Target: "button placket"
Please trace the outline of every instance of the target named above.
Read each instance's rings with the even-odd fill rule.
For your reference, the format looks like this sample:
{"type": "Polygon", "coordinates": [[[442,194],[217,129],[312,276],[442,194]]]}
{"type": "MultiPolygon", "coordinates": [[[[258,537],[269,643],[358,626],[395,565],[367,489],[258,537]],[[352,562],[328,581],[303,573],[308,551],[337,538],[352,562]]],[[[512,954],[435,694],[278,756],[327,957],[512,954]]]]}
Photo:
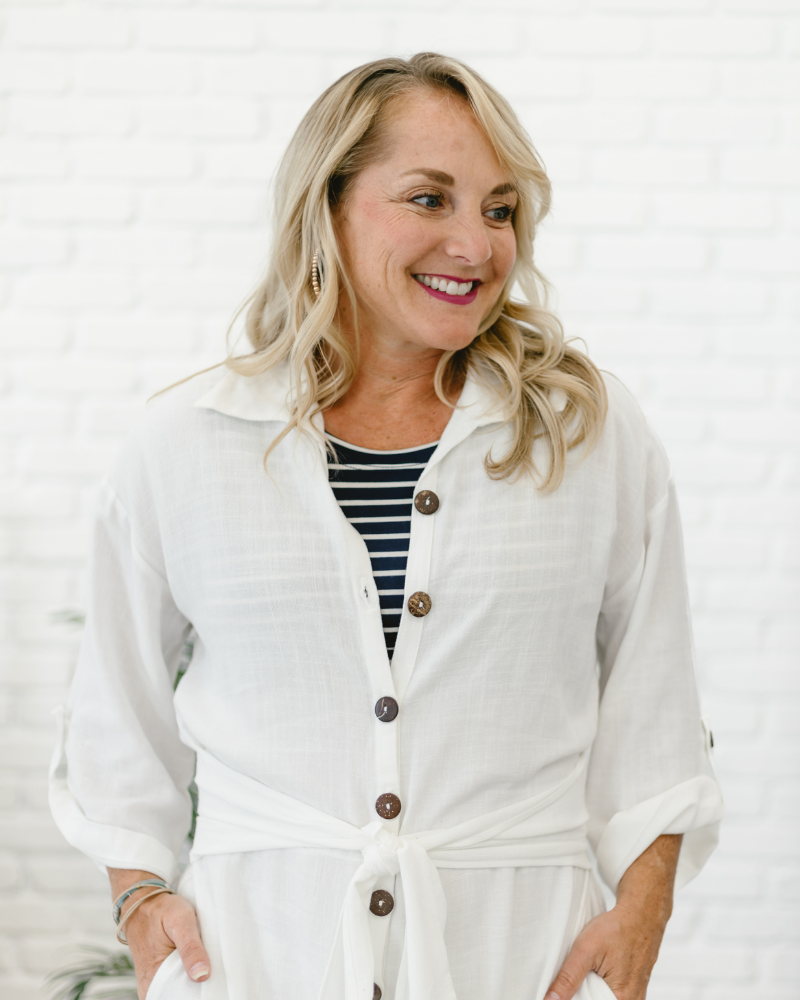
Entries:
{"type": "MultiPolygon", "coordinates": [[[[344,516],[327,482],[325,486],[330,493],[330,507],[342,529],[347,556],[353,606],[358,618],[362,642],[369,694],[373,706],[382,696],[397,702],[397,695],[385,643],[380,613],[380,606],[368,551],[362,538],[344,516]]],[[[399,787],[396,740],[396,726],[380,724],[378,719],[373,715],[376,794],[399,787]]],[[[396,830],[396,821],[384,821],[390,829],[396,830]]],[[[369,700],[365,707],[369,710],[369,700]]]]}
{"type": "MultiPolygon", "coordinates": [[[[394,680],[394,693],[383,692],[376,701],[374,711],[377,720],[383,723],[394,721],[399,712],[401,696],[398,686],[397,676],[407,679],[418,647],[419,635],[408,637],[409,623],[431,611],[432,600],[426,592],[415,593],[417,600],[410,615],[407,599],[402,618],[391,669],[394,680]]],[[[391,747],[391,765],[387,753],[376,752],[376,776],[382,789],[376,802],[375,810],[389,830],[398,831],[401,821],[401,803],[396,791],[400,787],[397,763],[396,725],[380,725],[376,732],[376,750],[380,747],[386,751],[391,747]],[[393,772],[390,780],[384,780],[389,771],[393,772]],[[384,771],[380,764],[390,764],[384,771]]],[[[423,577],[426,586],[432,541],[433,518],[428,516],[420,517],[412,511],[410,544],[406,578],[407,586],[410,577],[416,580],[423,577]],[[414,522],[428,522],[422,529],[414,522]]],[[[440,501],[434,490],[437,478],[435,466],[423,473],[420,482],[424,488],[418,490],[414,501],[417,513],[422,509],[429,514],[431,508],[438,509],[440,501]]],[[[418,628],[410,627],[418,634],[418,628]]]]}
{"type": "MultiPolygon", "coordinates": [[[[392,723],[396,717],[415,662],[424,620],[408,613],[406,601],[393,660],[388,659],[369,555],[363,540],[341,511],[327,482],[332,508],[336,510],[344,534],[351,579],[355,587],[366,669],[372,691],[375,720],[374,738],[376,791],[380,797],[390,796],[400,801],[393,790],[399,790],[397,740],[398,726],[392,723]],[[393,719],[387,718],[393,708],[385,709],[389,702],[395,706],[393,719]]],[[[473,430],[476,421],[458,410],[451,419],[440,444],[420,479],[411,520],[411,535],[406,576],[407,588],[412,585],[427,594],[435,517],[429,516],[434,506],[438,509],[440,499],[436,494],[438,461],[473,430]]],[[[375,964],[375,982],[373,1000],[380,1000],[383,964],[391,921],[375,915],[370,924],[375,964]]],[[[403,812],[399,811],[391,818],[380,818],[387,831],[398,832],[403,812]]],[[[380,889],[391,895],[385,885],[375,885],[373,891],[380,889]]],[[[322,451],[321,471],[325,473],[326,465],[322,451]]],[[[396,877],[386,880],[394,888],[396,877]]]]}
{"type": "MultiPolygon", "coordinates": [[[[375,811],[387,829],[399,831],[402,815],[402,802],[393,789],[399,790],[397,762],[397,727],[395,721],[399,714],[402,693],[398,686],[397,676],[407,679],[416,656],[419,639],[419,619],[409,613],[406,601],[391,668],[394,681],[392,694],[385,690],[378,696],[374,704],[376,749],[377,777],[381,781],[381,761],[388,763],[386,756],[391,746],[393,781],[378,785],[382,790],[375,802],[375,811]],[[409,625],[418,635],[409,637],[409,625]]],[[[383,966],[391,921],[384,919],[394,909],[394,895],[382,878],[375,886],[369,899],[370,927],[375,959],[375,1000],[379,1000],[382,988],[376,983],[380,976],[378,972],[383,966]]],[[[427,586],[432,540],[433,517],[419,515],[422,511],[414,498],[416,511],[412,511],[410,544],[406,580],[420,581],[427,586]],[[428,526],[421,530],[416,522],[427,522],[428,526]]],[[[436,485],[436,474],[434,469],[423,475],[424,482],[432,487],[436,485]]],[[[425,594],[419,605],[429,611],[432,605],[429,595],[425,594]]],[[[432,506],[438,507],[438,500],[426,504],[423,494],[424,513],[429,513],[432,506]]],[[[420,492],[436,496],[432,490],[420,492]]],[[[391,880],[393,890],[397,877],[391,880]]]]}
{"type": "MultiPolygon", "coordinates": [[[[425,504],[425,495],[436,496],[437,510],[443,499],[436,491],[439,467],[435,464],[424,471],[419,481],[411,518],[409,554],[406,575],[406,588],[403,612],[392,664],[396,696],[401,705],[416,658],[426,615],[430,613],[437,597],[430,592],[429,580],[434,530],[438,515],[421,514],[416,499],[422,497],[420,504],[428,510],[433,504],[425,504]],[[408,601],[415,599],[412,607],[408,601]]],[[[435,452],[432,461],[437,457],[435,452]]]]}
{"type": "Polygon", "coordinates": [[[394,908],[394,901],[396,877],[381,878],[367,902],[368,908],[376,892],[384,893],[392,898],[392,908],[384,915],[378,915],[370,908],[368,913],[370,934],[374,959],[373,976],[377,991],[373,994],[377,999],[381,994],[383,981],[383,971],[388,939],[392,924],[391,912],[394,908]]]}

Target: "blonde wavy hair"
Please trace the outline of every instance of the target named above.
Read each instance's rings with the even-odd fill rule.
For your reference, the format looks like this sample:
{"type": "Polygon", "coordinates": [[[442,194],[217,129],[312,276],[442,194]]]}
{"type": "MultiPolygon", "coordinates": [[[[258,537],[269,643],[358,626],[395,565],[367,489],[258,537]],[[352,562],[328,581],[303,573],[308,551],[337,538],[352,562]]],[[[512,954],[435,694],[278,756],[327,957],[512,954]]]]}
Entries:
{"type": "Polygon", "coordinates": [[[590,448],[599,437],[608,404],[600,372],[588,358],[565,341],[562,324],[547,307],[548,284],[533,262],[535,230],[550,209],[552,188],[535,149],[509,104],[493,87],[462,62],[434,53],[420,53],[407,60],[386,57],[351,70],[329,87],[308,110],[287,147],[276,176],[274,196],[274,240],[265,277],[235,315],[228,334],[243,310],[251,354],[227,357],[225,365],[244,376],[255,376],[286,360],[290,370],[293,410],[289,424],[272,443],[265,456],[294,428],[316,434],[309,419],[315,410],[328,408],[348,391],[358,366],[358,336],[352,347],[336,324],[340,289],[346,289],[357,316],[355,299],[334,234],[334,214],[359,172],[386,152],[386,130],[395,101],[418,87],[447,92],[467,101],[519,193],[513,221],[516,238],[516,263],[499,297],[467,348],[443,353],[435,373],[435,392],[449,406],[448,391],[468,373],[491,388],[504,406],[514,439],[506,455],[485,457],[485,469],[492,478],[512,477],[525,469],[535,475],[543,491],[555,490],[563,478],[568,450],[585,441],[590,448]],[[532,452],[535,439],[543,438],[550,452],[546,473],[534,467],[532,452]],[[319,298],[311,284],[312,257],[316,249],[325,269],[319,298]],[[517,282],[527,301],[513,301],[510,290],[517,282]]]}

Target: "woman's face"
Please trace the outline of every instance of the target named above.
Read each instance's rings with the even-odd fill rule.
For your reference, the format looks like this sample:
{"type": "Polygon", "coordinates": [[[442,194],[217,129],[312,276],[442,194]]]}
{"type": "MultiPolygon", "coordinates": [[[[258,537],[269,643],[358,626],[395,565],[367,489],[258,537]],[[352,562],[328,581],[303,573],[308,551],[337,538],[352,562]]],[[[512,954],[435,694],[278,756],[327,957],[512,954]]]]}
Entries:
{"type": "MultiPolygon", "coordinates": [[[[482,319],[490,312],[515,262],[516,245],[511,216],[517,200],[514,188],[466,102],[454,95],[421,90],[397,102],[387,129],[385,157],[365,168],[354,181],[336,218],[339,242],[356,297],[359,328],[388,347],[458,350],[474,340],[482,319]]],[[[340,301],[341,318],[346,328],[349,308],[345,294],[340,301]]]]}

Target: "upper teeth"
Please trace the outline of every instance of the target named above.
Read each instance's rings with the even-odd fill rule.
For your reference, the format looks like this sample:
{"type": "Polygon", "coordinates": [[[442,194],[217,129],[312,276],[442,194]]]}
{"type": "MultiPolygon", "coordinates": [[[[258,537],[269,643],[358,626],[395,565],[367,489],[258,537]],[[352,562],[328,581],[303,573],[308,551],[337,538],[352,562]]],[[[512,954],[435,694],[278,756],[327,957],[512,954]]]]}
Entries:
{"type": "Polygon", "coordinates": [[[452,295],[464,295],[471,291],[473,286],[473,281],[460,283],[453,280],[422,274],[414,274],[416,280],[436,290],[452,295]]]}

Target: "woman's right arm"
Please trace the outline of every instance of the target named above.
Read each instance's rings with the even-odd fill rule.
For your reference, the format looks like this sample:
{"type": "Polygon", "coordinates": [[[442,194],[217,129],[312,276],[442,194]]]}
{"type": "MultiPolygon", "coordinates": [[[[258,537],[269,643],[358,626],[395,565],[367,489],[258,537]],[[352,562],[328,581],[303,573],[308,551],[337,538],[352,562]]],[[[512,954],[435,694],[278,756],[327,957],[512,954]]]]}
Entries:
{"type": "MultiPolygon", "coordinates": [[[[191,824],[192,806],[188,790],[194,771],[195,753],[181,741],[173,700],[176,675],[190,623],[175,603],[166,575],[157,514],[148,496],[149,486],[137,449],[128,449],[121,462],[125,504],[109,478],[100,487],[91,549],[86,623],[68,703],[59,714],[60,732],[50,774],[50,804],[56,822],[67,841],[109,872],[114,899],[140,879],[156,877],[174,885],[178,872],[178,859],[191,824]]],[[[145,901],[124,926],[136,966],[139,994],[142,999],[160,963],[177,947],[188,970],[209,961],[197,932],[197,919],[188,899],[163,893],[145,901]]],[[[123,913],[145,894],[147,890],[136,892],[123,906],[123,913]]]]}
{"type": "MultiPolygon", "coordinates": [[[[195,911],[187,899],[178,895],[160,893],[142,903],[125,923],[124,932],[128,941],[135,967],[139,1000],[144,1000],[155,973],[161,964],[176,948],[179,952],[184,968],[191,979],[198,982],[206,981],[210,974],[210,961],[201,941],[195,911]]],[[[136,882],[157,878],[153,873],[133,870],[108,868],[112,899],[116,899],[136,882]]],[[[132,905],[153,889],[144,886],[129,897],[122,906],[121,914],[123,918],[132,905]]]]}

